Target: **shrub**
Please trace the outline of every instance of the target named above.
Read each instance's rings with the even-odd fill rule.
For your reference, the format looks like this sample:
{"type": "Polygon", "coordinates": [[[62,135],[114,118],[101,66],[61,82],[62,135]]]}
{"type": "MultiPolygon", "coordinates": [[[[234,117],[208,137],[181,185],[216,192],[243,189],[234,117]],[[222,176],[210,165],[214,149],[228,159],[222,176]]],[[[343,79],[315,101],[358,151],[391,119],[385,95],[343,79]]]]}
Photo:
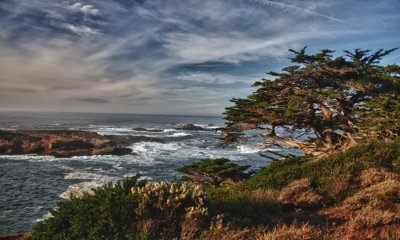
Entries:
{"type": "Polygon", "coordinates": [[[93,195],[86,194],[80,198],[72,197],[71,200],[58,203],[57,208],[51,211],[52,217],[35,226],[33,230],[32,239],[51,239],[55,240],[76,239],[132,239],[136,236],[135,221],[136,219],[135,210],[138,206],[138,201],[131,193],[131,188],[143,185],[145,183],[137,181],[138,177],[128,178],[115,184],[110,183],[100,188],[95,190],[93,195]]]}
{"type": "Polygon", "coordinates": [[[224,214],[227,220],[231,221],[231,223],[241,227],[246,226],[257,226],[261,224],[268,224],[277,222],[277,218],[279,218],[281,214],[281,205],[277,199],[277,191],[269,189],[265,189],[251,190],[243,188],[240,184],[216,188],[214,187],[210,187],[206,188],[207,196],[207,204],[209,207],[210,213],[214,216],[220,214],[224,214]]]}
{"type": "Polygon", "coordinates": [[[264,188],[281,189],[291,182],[298,179],[305,177],[304,175],[306,174],[305,169],[308,166],[309,162],[307,157],[289,157],[283,160],[272,161],[268,167],[263,168],[252,176],[246,182],[247,187],[253,189],[264,188]]]}
{"type": "Polygon", "coordinates": [[[195,186],[184,184],[174,184],[162,182],[157,184],[148,183],[143,187],[132,188],[133,195],[138,201],[138,207],[134,210],[138,220],[137,225],[139,231],[143,233],[146,239],[171,239],[179,237],[183,230],[186,239],[192,239],[199,235],[201,226],[205,218],[208,214],[208,210],[204,204],[205,197],[204,193],[199,186],[195,186]]]}
{"type": "Polygon", "coordinates": [[[311,183],[309,179],[306,178],[304,179],[297,180],[291,183],[281,191],[278,199],[282,203],[286,205],[291,205],[297,208],[311,208],[319,206],[321,203],[322,199],[315,191],[311,186],[311,183]]]}
{"type": "Polygon", "coordinates": [[[177,169],[177,171],[184,173],[189,175],[188,180],[197,183],[202,183],[200,184],[209,183],[215,185],[219,185],[225,181],[236,181],[248,178],[249,174],[244,172],[251,166],[239,166],[233,163],[229,162],[229,160],[225,158],[220,158],[216,159],[205,159],[199,162],[194,163],[177,169]]]}
{"type": "Polygon", "coordinates": [[[94,191],[92,195],[86,194],[80,198],[73,197],[68,201],[59,203],[57,209],[51,212],[53,216],[34,227],[32,239],[112,239],[172,239],[176,238],[187,239],[195,239],[199,237],[201,228],[207,215],[207,209],[204,204],[205,196],[203,191],[197,186],[187,184],[159,183],[155,184],[136,181],[138,177],[133,177],[114,184],[111,183],[94,191]]]}

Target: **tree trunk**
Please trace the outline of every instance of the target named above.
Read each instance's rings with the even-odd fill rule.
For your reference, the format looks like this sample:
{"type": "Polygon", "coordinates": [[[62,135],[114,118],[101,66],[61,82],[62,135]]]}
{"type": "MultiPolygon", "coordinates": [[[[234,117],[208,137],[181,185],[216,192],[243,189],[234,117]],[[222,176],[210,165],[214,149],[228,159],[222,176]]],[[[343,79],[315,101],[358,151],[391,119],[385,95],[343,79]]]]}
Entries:
{"type": "Polygon", "coordinates": [[[334,133],[331,129],[328,129],[323,132],[322,140],[324,144],[325,147],[328,148],[333,148],[335,146],[334,133]]]}
{"type": "Polygon", "coordinates": [[[320,107],[322,111],[324,116],[324,120],[329,121],[329,123],[332,119],[332,115],[333,115],[331,110],[323,104],[322,103],[318,103],[318,104],[320,107]]]}

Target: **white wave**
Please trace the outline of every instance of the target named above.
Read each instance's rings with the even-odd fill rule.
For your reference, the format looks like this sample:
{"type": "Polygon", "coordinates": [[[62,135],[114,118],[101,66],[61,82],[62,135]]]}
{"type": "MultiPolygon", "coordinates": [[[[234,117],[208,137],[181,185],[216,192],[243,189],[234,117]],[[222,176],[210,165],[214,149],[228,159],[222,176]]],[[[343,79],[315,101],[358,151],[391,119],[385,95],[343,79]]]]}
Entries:
{"type": "Polygon", "coordinates": [[[33,154],[25,154],[23,155],[0,155],[0,159],[4,159],[21,160],[27,160],[44,161],[50,161],[58,159],[52,156],[44,156],[33,154]]]}
{"type": "Polygon", "coordinates": [[[80,179],[97,180],[101,181],[112,180],[112,177],[104,175],[93,173],[81,171],[77,171],[75,172],[71,172],[64,176],[64,179],[80,179]]]}
{"type": "Polygon", "coordinates": [[[94,194],[94,192],[93,190],[102,186],[104,184],[102,184],[98,182],[93,181],[89,182],[85,182],[74,184],[69,186],[67,190],[58,196],[64,199],[69,199],[72,197],[71,196],[79,198],[83,196],[84,196],[85,192],[87,194],[94,194]]]}
{"type": "Polygon", "coordinates": [[[31,222],[36,223],[41,222],[46,220],[54,216],[49,212],[47,213],[40,218],[34,220],[31,222]]]}
{"type": "Polygon", "coordinates": [[[182,132],[176,132],[174,133],[166,136],[169,137],[178,137],[191,136],[191,134],[182,132]]]}
{"type": "MultiPolygon", "coordinates": [[[[202,124],[194,123],[193,125],[197,127],[200,127],[204,129],[216,129],[221,127],[213,124],[202,124]]],[[[189,123],[180,123],[176,124],[177,127],[181,127],[188,124],[189,123]]]]}
{"type": "Polygon", "coordinates": [[[262,147],[256,146],[240,145],[236,147],[238,148],[237,149],[239,153],[244,154],[250,154],[257,153],[264,150],[262,147]]]}
{"type": "Polygon", "coordinates": [[[163,132],[165,133],[174,132],[178,131],[175,129],[164,129],[163,132]]]}
{"type": "Polygon", "coordinates": [[[136,143],[131,146],[132,151],[137,154],[142,158],[143,158],[147,160],[154,161],[155,157],[159,156],[163,154],[168,154],[176,152],[180,147],[180,145],[176,143],[167,143],[147,142],[138,142],[140,143],[136,143]]]}
{"type": "Polygon", "coordinates": [[[193,124],[196,126],[201,127],[205,129],[215,129],[220,128],[220,126],[207,124],[193,124]]]}
{"type": "Polygon", "coordinates": [[[132,133],[135,132],[135,131],[130,128],[122,127],[98,127],[100,128],[91,129],[91,130],[96,132],[101,135],[127,135],[132,133]]]}

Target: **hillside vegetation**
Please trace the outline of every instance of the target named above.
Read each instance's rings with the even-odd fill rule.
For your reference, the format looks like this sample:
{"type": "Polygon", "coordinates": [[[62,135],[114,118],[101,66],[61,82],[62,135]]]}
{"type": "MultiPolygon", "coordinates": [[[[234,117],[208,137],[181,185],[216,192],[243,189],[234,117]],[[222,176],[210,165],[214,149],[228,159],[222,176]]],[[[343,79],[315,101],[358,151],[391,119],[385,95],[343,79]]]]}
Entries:
{"type": "MultiPolygon", "coordinates": [[[[311,161],[306,157],[290,158],[273,162],[268,166],[247,179],[234,182],[230,180],[220,185],[210,184],[199,185],[191,182],[180,181],[169,183],[153,183],[138,181],[136,177],[129,178],[116,184],[109,184],[96,190],[94,194],[59,203],[57,209],[52,212],[53,217],[35,226],[31,239],[397,239],[400,235],[400,142],[390,142],[374,141],[354,147],[343,153],[316,161],[311,161]]],[[[221,170],[221,161],[207,160],[210,166],[217,164],[221,170]]],[[[232,163],[225,162],[227,170],[232,168],[232,163]]],[[[198,163],[189,167],[196,168],[198,163]]]]}
{"type": "Polygon", "coordinates": [[[277,78],[256,83],[257,90],[246,99],[233,99],[234,105],[226,110],[225,143],[233,143],[253,138],[261,139],[258,144],[302,148],[306,155],[300,157],[279,155],[279,159],[271,157],[269,166],[254,172],[247,172],[248,166],[239,166],[226,159],[208,159],[177,169],[188,175],[169,183],[152,183],[138,180],[138,176],[129,178],[115,184],[111,183],[79,198],[71,195],[71,200],[59,203],[49,219],[35,226],[30,239],[178,239],[182,240],[197,239],[230,239],[286,240],[293,239],[400,239],[400,115],[400,67],[395,65],[385,66],[376,65],[381,58],[396,49],[373,52],[358,49],[343,56],[333,58],[331,50],[324,50],[314,55],[306,55],[305,48],[300,51],[291,51],[296,55],[291,59],[296,65],[285,68],[283,73],[269,73],[277,78]],[[259,134],[251,135],[248,130],[257,130],[259,134]]]}

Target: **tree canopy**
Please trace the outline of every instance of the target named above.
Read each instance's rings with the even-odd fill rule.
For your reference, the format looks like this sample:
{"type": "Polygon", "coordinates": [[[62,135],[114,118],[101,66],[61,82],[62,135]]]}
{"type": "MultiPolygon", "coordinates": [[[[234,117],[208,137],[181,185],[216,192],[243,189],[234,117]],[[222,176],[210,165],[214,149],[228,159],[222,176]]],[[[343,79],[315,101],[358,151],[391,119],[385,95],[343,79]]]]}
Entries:
{"type": "Polygon", "coordinates": [[[396,65],[379,66],[381,58],[396,50],[396,48],[388,50],[381,49],[376,51],[357,49],[350,51],[345,51],[343,56],[333,57],[334,50],[325,49],[313,55],[307,54],[306,47],[298,51],[290,49],[294,56],[290,58],[293,65],[283,68],[281,72],[268,72],[272,79],[264,79],[253,84],[258,89],[245,99],[237,98],[231,99],[234,105],[225,109],[226,127],[222,130],[226,133],[225,142],[230,143],[256,137],[263,138],[263,144],[302,148],[306,154],[323,155],[342,150],[354,145],[362,139],[369,137],[375,137],[384,139],[393,138],[400,134],[400,66],[396,65]],[[248,130],[259,130],[257,134],[248,134],[248,130]],[[280,134],[275,130],[284,128],[284,134],[280,134]],[[307,140],[298,137],[302,135],[310,136],[307,140]]]}

